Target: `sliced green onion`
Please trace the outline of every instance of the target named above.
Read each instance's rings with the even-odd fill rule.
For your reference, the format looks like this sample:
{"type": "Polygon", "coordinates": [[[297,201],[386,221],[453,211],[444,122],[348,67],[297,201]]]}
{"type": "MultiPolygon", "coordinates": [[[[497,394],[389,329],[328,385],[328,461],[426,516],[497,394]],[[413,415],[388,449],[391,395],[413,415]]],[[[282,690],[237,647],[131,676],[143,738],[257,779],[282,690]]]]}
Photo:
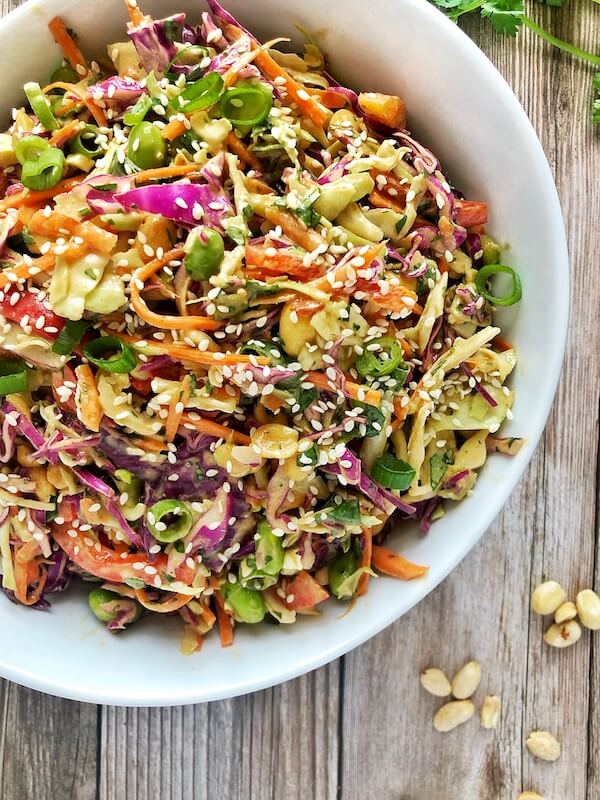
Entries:
{"type": "Polygon", "coordinates": [[[137,124],[143,121],[148,112],[152,106],[152,98],[148,95],[144,93],[130,110],[126,112],[123,118],[124,124],[129,127],[133,127],[137,124]]]}
{"type": "Polygon", "coordinates": [[[206,280],[217,273],[224,256],[224,241],[218,232],[210,228],[201,228],[196,231],[190,251],[185,257],[184,262],[186,270],[190,276],[197,280],[206,280]]]}
{"type": "Polygon", "coordinates": [[[174,499],[165,499],[156,503],[148,510],[147,521],[148,530],[157,541],[167,544],[181,540],[188,534],[192,527],[193,517],[190,506],[185,502],[174,499]]]}
{"type": "Polygon", "coordinates": [[[90,342],[84,349],[84,354],[89,361],[103,370],[114,373],[128,373],[132,371],[137,364],[137,358],[133,349],[125,342],[114,336],[104,336],[90,342]],[[108,358],[104,358],[103,355],[109,353],[114,353],[108,358]]]}
{"type": "Polygon", "coordinates": [[[43,93],[39,84],[35,82],[25,83],[24,90],[30,105],[45,130],[56,130],[61,126],[53,112],[52,107],[49,101],[43,93]]]}
{"type": "Polygon", "coordinates": [[[253,85],[238,86],[227,90],[223,95],[220,101],[220,113],[234,125],[245,127],[252,127],[263,122],[268,116],[273,104],[272,96],[265,90],[253,85]]]}
{"type": "Polygon", "coordinates": [[[97,144],[96,139],[100,132],[99,127],[88,124],[83,128],[71,142],[70,149],[72,153],[86,156],[91,159],[98,157],[103,153],[103,149],[97,144]]]}
{"type": "Polygon", "coordinates": [[[52,347],[53,352],[60,355],[70,355],[79,343],[86,331],[90,327],[90,323],[84,320],[72,321],[74,320],[68,320],[56,339],[52,347]]]}
{"type": "MultiPolygon", "coordinates": [[[[206,47],[197,45],[187,45],[178,51],[168,64],[164,71],[165,76],[170,72],[172,67],[185,56],[185,63],[189,66],[194,66],[197,71],[199,67],[199,62],[209,54],[209,50],[206,47]],[[193,64],[189,58],[190,55],[194,56],[196,60],[193,64]]],[[[189,74],[187,80],[191,80],[189,74]]],[[[191,75],[194,70],[192,70],[191,75]]]]}
{"type": "Polygon", "coordinates": [[[40,153],[37,159],[33,160],[28,160],[23,164],[21,172],[21,181],[23,185],[30,189],[40,191],[46,190],[55,186],[61,179],[65,169],[65,157],[61,149],[50,147],[40,153]]]}
{"type": "Polygon", "coordinates": [[[28,381],[27,368],[24,362],[18,360],[0,359],[0,395],[10,394],[20,392],[27,391],[28,387],[28,381]]]}
{"type": "Polygon", "coordinates": [[[403,352],[401,346],[397,340],[391,337],[386,337],[376,340],[381,349],[374,352],[367,349],[357,358],[355,365],[358,372],[364,377],[382,377],[391,374],[403,362],[403,352]]]}
{"type": "MultiPolygon", "coordinates": [[[[194,83],[190,84],[181,94],[178,99],[179,105],[178,111],[188,114],[194,111],[202,110],[210,107],[218,100],[224,86],[224,82],[222,76],[218,73],[214,72],[210,72],[202,78],[194,83]]],[[[177,99],[174,104],[177,105],[177,99]]]]}
{"type": "Polygon", "coordinates": [[[15,154],[20,164],[23,165],[28,161],[32,161],[38,159],[41,153],[47,150],[51,147],[48,140],[36,135],[27,135],[16,141],[15,148],[15,154]]]}
{"type": "Polygon", "coordinates": [[[497,264],[488,264],[480,269],[475,280],[476,287],[479,293],[494,306],[512,306],[521,300],[522,296],[522,287],[520,279],[515,270],[509,266],[497,264]],[[509,274],[512,278],[512,288],[511,293],[502,297],[494,296],[487,288],[488,282],[495,274],[509,274]]]}
{"type": "Polygon", "coordinates": [[[385,488],[403,491],[407,490],[415,477],[416,472],[414,468],[402,460],[396,458],[389,453],[386,453],[376,461],[372,470],[371,477],[385,488]]]}

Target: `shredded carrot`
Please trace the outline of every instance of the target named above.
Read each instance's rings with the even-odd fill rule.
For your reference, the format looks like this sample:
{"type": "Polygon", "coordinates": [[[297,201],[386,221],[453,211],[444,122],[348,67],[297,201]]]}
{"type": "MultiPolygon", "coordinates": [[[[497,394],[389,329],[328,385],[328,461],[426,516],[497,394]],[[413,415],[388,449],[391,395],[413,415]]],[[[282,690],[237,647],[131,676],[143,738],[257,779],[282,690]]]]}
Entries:
{"type": "Polygon", "coordinates": [[[371,294],[369,298],[371,301],[381,308],[395,312],[399,312],[408,309],[414,313],[418,313],[415,311],[417,294],[411,290],[401,286],[397,287],[390,287],[385,294],[381,291],[376,291],[371,294]]]}
{"type": "Polygon", "coordinates": [[[19,208],[25,206],[38,206],[62,193],[68,192],[81,182],[86,176],[82,175],[66,179],[50,189],[41,191],[32,191],[28,190],[15,194],[9,196],[0,201],[0,212],[13,208],[19,208]]]}
{"type": "Polygon", "coordinates": [[[136,27],[144,23],[145,19],[144,15],[139,8],[137,4],[137,0],[125,0],[125,6],[129,16],[132,25],[136,27]]]}
{"type": "Polygon", "coordinates": [[[405,407],[401,403],[401,397],[395,397],[393,401],[394,414],[394,418],[391,423],[392,430],[395,431],[404,421],[408,413],[408,403],[405,407]]]}
{"type": "Polygon", "coordinates": [[[492,341],[492,342],[500,351],[504,351],[509,350],[515,348],[511,343],[500,336],[496,336],[492,341]]]}
{"type": "MultiPolygon", "coordinates": [[[[186,345],[160,341],[151,339],[145,343],[153,349],[170,356],[175,361],[186,361],[207,366],[234,366],[240,364],[254,363],[261,366],[268,366],[270,362],[268,358],[243,354],[202,351],[186,345]]],[[[115,336],[126,342],[135,346],[140,343],[140,339],[111,329],[107,326],[104,330],[107,334],[115,336]]]]}
{"type": "Polygon", "coordinates": [[[19,209],[17,213],[17,217],[18,221],[24,225],[29,225],[29,222],[38,209],[33,206],[24,206],[19,209]]]}
{"type": "Polygon", "coordinates": [[[378,208],[390,209],[400,214],[404,214],[405,210],[405,205],[400,203],[397,199],[381,191],[377,188],[374,188],[369,195],[368,199],[372,206],[378,208]]]}
{"type": "Polygon", "coordinates": [[[138,447],[147,451],[147,452],[160,453],[166,451],[168,447],[167,443],[164,440],[157,437],[132,437],[131,441],[134,447],[138,447]]]}
{"type": "Polygon", "coordinates": [[[274,394],[268,395],[262,395],[261,400],[262,405],[266,407],[270,411],[275,414],[284,406],[286,405],[285,399],[274,394]]]}
{"type": "Polygon", "coordinates": [[[38,210],[31,218],[28,224],[29,228],[32,233],[49,237],[58,237],[68,232],[79,237],[85,241],[90,248],[106,255],[113,251],[118,238],[115,234],[106,231],[89,221],[81,222],[55,211],[48,217],[43,210],[38,210]]]}
{"type": "Polygon", "coordinates": [[[348,104],[349,101],[343,95],[333,91],[330,89],[320,89],[307,87],[306,91],[322,104],[324,107],[332,110],[345,108],[348,104]]]}
{"type": "Polygon", "coordinates": [[[222,647],[227,647],[233,645],[233,626],[230,615],[226,611],[224,605],[224,599],[221,593],[217,591],[214,595],[216,603],[216,614],[219,631],[220,641],[222,647]]]}
{"type": "Polygon", "coordinates": [[[314,262],[309,265],[304,264],[302,257],[284,249],[278,249],[274,255],[269,255],[269,248],[261,245],[246,244],[245,251],[246,272],[248,276],[262,280],[275,276],[284,276],[306,282],[323,273],[322,267],[314,262]]]}
{"type": "Polygon", "coordinates": [[[72,100],[65,102],[64,98],[60,105],[56,107],[54,112],[57,117],[62,117],[67,115],[83,105],[79,100],[72,100]]]}
{"type": "Polygon", "coordinates": [[[192,428],[208,435],[230,440],[235,444],[242,445],[249,445],[251,441],[249,436],[226,426],[209,419],[203,418],[198,414],[194,414],[192,418],[191,414],[184,413],[182,419],[182,423],[185,427],[192,428]]]}
{"type": "Polygon", "coordinates": [[[190,375],[185,375],[181,382],[181,389],[178,396],[175,397],[169,407],[168,415],[165,428],[165,439],[168,443],[173,441],[181,424],[184,408],[190,396],[191,386],[190,375]]]}
{"type": "Polygon", "coordinates": [[[25,605],[33,605],[39,600],[46,582],[47,574],[46,570],[36,559],[36,555],[40,555],[40,549],[37,541],[33,540],[22,545],[15,554],[14,572],[15,578],[15,594],[18,600],[25,605]],[[29,586],[34,586],[33,590],[29,593],[29,586]]]}
{"type": "MultiPolygon", "coordinates": [[[[253,61],[264,75],[272,81],[278,78],[283,79],[278,82],[296,104],[304,116],[309,118],[320,128],[324,128],[330,117],[329,111],[321,106],[319,102],[308,94],[302,85],[293,79],[265,50],[261,50],[253,61]]],[[[237,41],[245,34],[239,28],[231,24],[223,23],[221,27],[228,38],[237,41]]],[[[257,45],[252,45],[256,49],[257,45]]]]}
{"type": "MultiPolygon", "coordinates": [[[[363,529],[361,546],[362,544],[360,566],[370,568],[371,566],[373,544],[372,543],[372,529],[370,528],[363,529]]],[[[369,575],[368,573],[363,573],[359,579],[356,593],[358,597],[366,594],[368,589],[369,575]]]]}
{"type": "Polygon", "coordinates": [[[372,564],[375,569],[385,574],[404,580],[410,580],[424,576],[428,572],[429,567],[416,564],[386,548],[378,545],[372,545],[372,564]]]}
{"type": "Polygon", "coordinates": [[[161,613],[170,613],[183,607],[194,598],[188,595],[176,593],[162,601],[155,601],[149,596],[148,591],[145,589],[134,589],[136,598],[143,607],[151,611],[161,613]]]}
{"type": "Polygon", "coordinates": [[[85,59],[81,51],[69,33],[63,21],[60,17],[54,17],[50,22],[48,26],[50,31],[56,42],[62,49],[64,57],[82,78],[89,72],[89,68],[85,59]]]}
{"type": "Polygon", "coordinates": [[[190,316],[184,317],[180,316],[159,314],[150,310],[141,296],[140,284],[142,286],[148,278],[172,261],[182,259],[185,253],[184,249],[180,247],[167,252],[162,258],[151,261],[134,272],[131,282],[131,305],[138,316],[149,324],[155,327],[173,330],[177,329],[216,330],[222,327],[220,322],[210,317],[196,316],[190,316]]]}
{"type": "Polygon", "coordinates": [[[54,269],[55,260],[53,254],[47,254],[37,259],[33,260],[31,264],[23,262],[13,267],[4,270],[0,272],[0,289],[19,280],[25,280],[42,272],[50,272],[54,269]]]}
{"type": "Polygon", "coordinates": [[[261,165],[257,158],[251,153],[243,142],[238,138],[234,132],[230,132],[225,141],[230,150],[236,155],[244,165],[250,167],[258,172],[262,171],[261,165]]]}
{"type": "Polygon", "coordinates": [[[103,110],[87,92],[75,84],[67,82],[58,81],[44,87],[43,91],[45,95],[56,88],[62,89],[76,97],[80,103],[86,106],[96,122],[101,127],[105,127],[108,125],[106,116],[103,110]]]}
{"type": "Polygon", "coordinates": [[[97,386],[94,374],[89,364],[84,364],[76,367],[75,372],[77,379],[77,383],[78,393],[80,398],[77,403],[78,409],[78,417],[89,430],[99,432],[100,426],[103,415],[103,411],[97,386]]]}
{"type": "Polygon", "coordinates": [[[259,194],[274,194],[274,190],[264,182],[260,179],[244,176],[244,181],[247,189],[252,192],[259,194]]]}
{"type": "Polygon", "coordinates": [[[173,177],[185,176],[197,172],[202,168],[197,164],[180,164],[166,167],[144,170],[134,174],[135,183],[144,183],[156,180],[164,180],[173,177]]]}
{"type": "Polygon", "coordinates": [[[275,226],[279,225],[284,233],[295,243],[307,251],[312,251],[321,245],[326,244],[325,240],[315,231],[309,228],[300,221],[298,217],[272,206],[265,208],[264,217],[275,226]]]}
{"type": "MultiPolygon", "coordinates": [[[[366,388],[347,379],[344,383],[343,393],[346,397],[375,406],[379,406],[382,400],[382,394],[377,390],[366,388]]],[[[332,392],[331,381],[324,373],[314,371],[307,372],[307,379],[318,389],[332,392]]]]}
{"type": "Polygon", "coordinates": [[[67,123],[65,126],[54,132],[49,141],[51,145],[62,148],[66,142],[75,137],[85,125],[81,120],[76,119],[67,123]]]}
{"type": "Polygon", "coordinates": [[[165,126],[162,132],[163,138],[169,141],[172,141],[178,138],[188,130],[188,126],[184,120],[177,119],[173,119],[165,126]]]}

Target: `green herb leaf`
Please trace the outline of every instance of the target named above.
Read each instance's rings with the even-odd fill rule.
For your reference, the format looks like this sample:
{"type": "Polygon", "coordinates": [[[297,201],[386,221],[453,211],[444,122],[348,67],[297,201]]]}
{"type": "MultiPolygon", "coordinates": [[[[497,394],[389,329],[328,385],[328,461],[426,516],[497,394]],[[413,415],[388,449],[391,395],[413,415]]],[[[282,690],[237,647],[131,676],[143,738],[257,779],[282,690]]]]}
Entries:
{"type": "Polygon", "coordinates": [[[307,194],[295,211],[296,214],[302,222],[310,228],[315,228],[319,223],[321,219],[321,215],[314,210],[314,204],[318,199],[320,195],[320,191],[316,189],[307,194]]]}
{"type": "Polygon", "coordinates": [[[510,36],[516,36],[521,25],[524,13],[524,9],[522,0],[485,0],[482,7],[481,13],[483,17],[489,18],[491,23],[499,33],[510,36]]]}
{"type": "Polygon", "coordinates": [[[360,525],[361,521],[360,509],[358,500],[355,499],[342,502],[341,504],[335,505],[333,507],[328,513],[328,517],[336,522],[346,525],[360,525]]]}
{"type": "Polygon", "coordinates": [[[405,225],[407,221],[407,215],[404,215],[396,222],[395,227],[396,231],[398,234],[401,232],[405,225]]]}
{"type": "Polygon", "coordinates": [[[442,453],[436,453],[429,459],[430,467],[430,478],[431,486],[434,491],[438,488],[442,481],[449,465],[454,463],[454,454],[450,449],[442,453]]]}

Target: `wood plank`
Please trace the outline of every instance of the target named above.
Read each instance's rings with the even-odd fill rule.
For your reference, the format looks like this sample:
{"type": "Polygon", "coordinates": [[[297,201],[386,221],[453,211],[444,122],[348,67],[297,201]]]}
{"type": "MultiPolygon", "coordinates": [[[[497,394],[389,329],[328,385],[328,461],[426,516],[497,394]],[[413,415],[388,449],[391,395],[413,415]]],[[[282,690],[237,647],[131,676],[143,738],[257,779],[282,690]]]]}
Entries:
{"type": "Polygon", "coordinates": [[[58,699],[1,680],[0,690],[0,797],[5,800],[96,800],[97,711],[96,706],[58,699]]]}
{"type": "Polygon", "coordinates": [[[261,800],[284,797],[288,800],[332,800],[337,794],[338,742],[339,668],[334,664],[279,687],[233,700],[169,709],[147,709],[103,708],[100,745],[99,800],[150,800],[171,798],[179,800],[212,800],[216,797],[261,800]]]}
{"type": "MultiPolygon", "coordinates": [[[[589,116],[591,70],[547,48],[527,33],[514,40],[490,36],[489,26],[473,21],[467,26],[511,83],[537,128],[553,168],[566,215],[574,276],[574,321],[564,375],[545,439],[526,477],[492,530],[456,572],[429,598],[397,624],[347,658],[343,713],[344,731],[342,797],[400,797],[409,800],[460,800],[465,797],[492,800],[516,798],[522,789],[534,788],[549,797],[577,800],[600,797],[598,784],[586,791],[589,642],[587,634],[575,649],[556,652],[542,644],[543,622],[528,617],[529,590],[545,576],[557,577],[572,592],[591,581],[594,558],[595,498],[598,415],[585,387],[598,386],[598,302],[600,283],[594,258],[589,258],[591,243],[597,239],[595,217],[600,207],[597,179],[600,158],[589,116]],[[478,698],[488,691],[500,693],[504,702],[503,723],[495,734],[480,730],[476,722],[445,736],[432,730],[430,718],[440,703],[418,688],[418,670],[433,663],[452,671],[472,656],[481,660],[485,677],[478,698]],[[555,766],[535,762],[522,748],[528,732],[537,727],[552,729],[562,740],[564,755],[555,766]],[[365,769],[364,764],[376,764],[376,769],[365,769]]],[[[535,8],[536,17],[552,23],[556,34],[593,48],[600,32],[600,17],[590,3],[578,2],[557,13],[535,8]]],[[[590,744],[590,772],[598,781],[597,747],[590,744]]],[[[598,716],[599,686],[592,712],[598,716]]]]}

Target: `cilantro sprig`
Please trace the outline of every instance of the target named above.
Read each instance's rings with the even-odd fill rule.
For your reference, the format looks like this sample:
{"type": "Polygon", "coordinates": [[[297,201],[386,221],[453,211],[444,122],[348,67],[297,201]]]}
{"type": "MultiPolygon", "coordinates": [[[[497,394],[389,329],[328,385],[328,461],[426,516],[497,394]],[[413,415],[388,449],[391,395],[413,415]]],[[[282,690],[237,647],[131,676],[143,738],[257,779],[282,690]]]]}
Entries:
{"type": "MultiPolygon", "coordinates": [[[[430,0],[444,11],[456,23],[463,15],[477,11],[501,34],[514,37],[522,27],[526,27],[545,41],[574,57],[579,58],[600,68],[600,57],[575,45],[558,38],[543,28],[526,14],[523,0],[430,0]]],[[[600,124],[600,74],[594,81],[594,88],[597,95],[592,107],[592,118],[594,123],[600,124]]],[[[561,7],[565,0],[545,0],[548,6],[561,7]]],[[[600,4],[600,0],[593,1],[600,4]]]]}

